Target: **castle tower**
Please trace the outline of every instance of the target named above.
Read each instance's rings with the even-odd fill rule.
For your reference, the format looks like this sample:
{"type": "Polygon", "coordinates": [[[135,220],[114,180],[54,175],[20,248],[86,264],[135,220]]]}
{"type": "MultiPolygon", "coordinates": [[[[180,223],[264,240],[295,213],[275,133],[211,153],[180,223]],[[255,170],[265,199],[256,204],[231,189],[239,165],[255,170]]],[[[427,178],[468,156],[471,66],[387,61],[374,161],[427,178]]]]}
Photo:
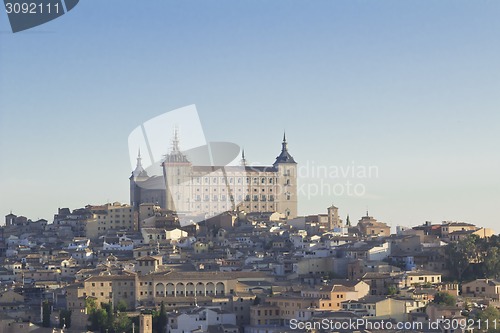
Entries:
{"type": "Polygon", "coordinates": [[[180,149],[178,131],[176,128],[174,131],[174,137],[172,141],[172,149],[170,153],[166,155],[165,159],[162,164],[163,173],[166,187],[166,199],[165,208],[179,213],[190,211],[190,195],[191,197],[189,182],[192,175],[192,165],[186,156],[180,149]]]}
{"type": "Polygon", "coordinates": [[[281,153],[276,159],[273,165],[277,170],[278,185],[278,192],[277,194],[278,200],[276,212],[284,213],[287,218],[294,218],[298,215],[297,198],[297,164],[288,151],[286,136],[284,132],[281,153]]]}
{"type": "Polygon", "coordinates": [[[134,207],[134,210],[138,211],[141,203],[142,203],[141,198],[141,188],[137,183],[148,179],[148,175],[142,165],[142,161],[141,154],[139,148],[137,160],[137,164],[135,169],[132,173],[129,179],[130,181],[130,205],[134,207]]]}

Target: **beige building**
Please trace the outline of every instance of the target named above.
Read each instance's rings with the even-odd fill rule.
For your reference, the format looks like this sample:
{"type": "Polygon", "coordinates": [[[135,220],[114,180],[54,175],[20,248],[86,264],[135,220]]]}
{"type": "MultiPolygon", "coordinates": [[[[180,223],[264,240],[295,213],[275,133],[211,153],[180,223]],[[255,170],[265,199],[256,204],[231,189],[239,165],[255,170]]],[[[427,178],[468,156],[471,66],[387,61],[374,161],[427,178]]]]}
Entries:
{"type": "MultiPolygon", "coordinates": [[[[91,297],[95,299],[97,304],[111,302],[115,305],[121,301],[125,301],[128,309],[134,309],[138,306],[159,306],[163,300],[167,308],[174,308],[180,304],[193,306],[197,302],[201,305],[210,305],[213,298],[230,297],[236,292],[238,281],[273,281],[273,278],[261,272],[229,272],[195,271],[189,272],[161,271],[154,273],[139,275],[129,272],[118,275],[106,275],[92,276],[83,281],[83,285],[72,289],[68,293],[68,302],[75,304],[71,306],[77,311],[80,297],[91,297]]],[[[147,257],[138,261],[143,263],[142,269],[149,269],[151,264],[157,267],[158,262],[147,257]],[[147,261],[149,266],[144,266],[147,261]]]]}
{"type": "Polygon", "coordinates": [[[86,329],[88,322],[88,317],[86,309],[86,298],[92,298],[93,300],[97,300],[95,297],[83,296],[85,290],[81,285],[75,284],[64,288],[66,289],[67,303],[67,309],[71,311],[71,322],[72,329],[79,329],[83,330],[86,329]]]}
{"type": "Polygon", "coordinates": [[[446,239],[447,237],[448,239],[449,234],[459,231],[474,231],[478,229],[475,225],[469,223],[461,222],[457,222],[443,221],[441,225],[441,237],[446,239]]]}
{"type": "Polygon", "coordinates": [[[83,288],[78,290],[78,297],[85,297],[89,296],[96,299],[96,304],[111,302],[115,307],[120,301],[124,301],[127,305],[127,309],[135,309],[136,303],[136,275],[132,273],[120,275],[107,275],[93,276],[87,279],[83,283],[83,288]]]}
{"type": "Polygon", "coordinates": [[[275,305],[267,304],[261,304],[255,305],[250,307],[250,325],[253,326],[267,325],[274,326],[279,326],[282,324],[281,311],[279,307],[275,305]]]}
{"type": "Polygon", "coordinates": [[[448,239],[453,242],[454,241],[460,241],[464,239],[465,239],[471,235],[475,235],[479,237],[480,238],[488,238],[494,235],[495,233],[492,229],[488,228],[477,228],[477,230],[461,230],[452,232],[447,235],[447,239],[448,239]]]}
{"type": "Polygon", "coordinates": [[[403,281],[405,287],[406,287],[418,284],[418,285],[425,284],[437,284],[441,283],[442,274],[440,273],[429,271],[411,271],[405,273],[403,281]]]}
{"type": "Polygon", "coordinates": [[[18,282],[23,282],[28,283],[38,281],[59,281],[61,276],[61,269],[43,269],[31,270],[25,269],[20,271],[15,274],[15,280],[18,282]]]}
{"type": "Polygon", "coordinates": [[[191,272],[171,271],[153,273],[138,277],[137,288],[137,300],[139,304],[148,305],[159,305],[163,300],[168,307],[168,303],[172,304],[176,299],[189,298],[195,299],[196,298],[203,299],[203,297],[223,297],[235,294],[238,281],[273,281],[274,279],[262,272],[240,272],[196,271],[191,272]]]}
{"type": "Polygon", "coordinates": [[[448,318],[447,319],[452,318],[458,320],[466,318],[461,315],[462,309],[458,307],[454,306],[450,306],[438,304],[430,303],[427,305],[425,313],[429,316],[429,322],[434,322],[440,319],[448,318]]]}
{"type": "Polygon", "coordinates": [[[342,227],[342,221],[339,217],[338,212],[338,208],[333,205],[327,208],[327,214],[309,215],[305,217],[304,225],[295,225],[297,227],[308,230],[315,229],[316,226],[317,232],[326,232],[335,230],[339,231],[342,227]]]}
{"type": "Polygon", "coordinates": [[[388,319],[390,318],[399,321],[407,321],[409,318],[408,314],[415,312],[423,312],[425,307],[428,303],[428,301],[418,300],[407,298],[389,298],[385,296],[369,296],[356,301],[347,301],[342,304],[343,310],[356,312],[365,317],[380,319],[388,319]]]}
{"type": "Polygon", "coordinates": [[[110,230],[137,230],[137,225],[134,213],[132,207],[127,204],[122,204],[118,202],[108,203],[104,205],[96,206],[86,206],[95,216],[94,223],[87,226],[88,238],[96,238],[91,236],[103,234],[110,230]]]}
{"type": "Polygon", "coordinates": [[[494,299],[498,300],[500,297],[500,282],[495,280],[489,279],[477,279],[467,283],[462,284],[462,292],[464,296],[473,297],[485,297],[494,299]]]}
{"type": "Polygon", "coordinates": [[[390,228],[386,223],[380,222],[371,216],[369,216],[367,211],[367,215],[362,217],[358,222],[357,226],[363,236],[380,236],[387,237],[391,235],[390,228]]]}
{"type": "Polygon", "coordinates": [[[308,290],[303,290],[300,294],[304,297],[311,297],[319,299],[319,308],[325,310],[332,310],[336,311],[342,309],[341,302],[348,300],[357,300],[368,295],[370,290],[369,285],[363,281],[354,282],[346,281],[343,283],[338,283],[331,285],[320,286],[314,289],[308,290]]]}
{"type": "Polygon", "coordinates": [[[177,240],[183,237],[187,237],[188,233],[185,231],[178,228],[171,228],[167,229],[163,228],[145,228],[141,228],[141,233],[144,240],[144,243],[149,244],[158,244],[156,243],[164,244],[168,244],[172,240],[177,240]]]}
{"type": "Polygon", "coordinates": [[[139,333],[152,333],[152,315],[150,314],[140,314],[140,328],[139,333]]]}
{"type": "Polygon", "coordinates": [[[1,294],[0,295],[0,308],[4,314],[10,313],[10,315],[15,314],[19,315],[23,311],[24,307],[24,303],[25,299],[23,295],[17,293],[11,290],[8,290],[1,294]]]}
{"type": "Polygon", "coordinates": [[[145,256],[136,259],[135,268],[135,272],[136,272],[141,275],[144,275],[158,270],[158,267],[161,263],[161,256],[145,256]]]}
{"type": "MultiPolygon", "coordinates": [[[[299,318],[308,319],[306,314],[311,312],[311,309],[318,310],[321,308],[321,302],[320,298],[316,297],[307,297],[303,296],[299,293],[285,293],[278,295],[273,295],[273,297],[267,299],[268,304],[273,306],[279,308],[279,315],[282,320],[283,325],[287,325],[290,320],[299,318]]],[[[328,304],[324,307],[328,308],[328,304]]],[[[252,323],[252,317],[251,320],[252,323]]]]}
{"type": "Polygon", "coordinates": [[[307,289],[300,292],[285,292],[281,294],[274,295],[266,300],[266,304],[261,307],[251,307],[251,323],[258,326],[260,321],[261,325],[265,325],[265,321],[273,323],[280,319],[282,325],[286,325],[293,319],[309,320],[311,315],[316,311],[337,311],[342,309],[342,302],[349,300],[355,300],[366,295],[370,289],[366,283],[361,281],[357,282],[346,281],[343,283],[335,283],[332,285],[319,286],[313,289],[307,289]]]}
{"type": "Polygon", "coordinates": [[[259,166],[247,165],[244,154],[240,166],[212,166],[194,165],[190,158],[181,151],[177,131],[174,137],[172,150],[166,157],[162,164],[163,176],[149,176],[142,166],[139,154],[137,166],[130,178],[130,193],[131,205],[138,208],[144,203],[155,203],[168,210],[176,211],[180,215],[211,217],[227,211],[241,210],[247,212],[279,212],[290,218],[297,217],[297,164],[288,151],[286,138],[283,137],[282,148],[281,152],[272,166],[259,166]]]}

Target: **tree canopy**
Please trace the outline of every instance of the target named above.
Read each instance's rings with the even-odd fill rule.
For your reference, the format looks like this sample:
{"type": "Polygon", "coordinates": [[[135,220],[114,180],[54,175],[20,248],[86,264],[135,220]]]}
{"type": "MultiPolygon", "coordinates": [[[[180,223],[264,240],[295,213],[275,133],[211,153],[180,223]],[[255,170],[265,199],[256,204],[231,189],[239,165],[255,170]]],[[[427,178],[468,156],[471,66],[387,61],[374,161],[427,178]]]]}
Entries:
{"type": "Polygon", "coordinates": [[[452,274],[461,282],[465,280],[471,280],[479,278],[500,278],[500,236],[495,235],[489,238],[480,238],[476,235],[471,235],[457,242],[452,242],[447,245],[446,252],[448,264],[448,268],[452,274]]]}

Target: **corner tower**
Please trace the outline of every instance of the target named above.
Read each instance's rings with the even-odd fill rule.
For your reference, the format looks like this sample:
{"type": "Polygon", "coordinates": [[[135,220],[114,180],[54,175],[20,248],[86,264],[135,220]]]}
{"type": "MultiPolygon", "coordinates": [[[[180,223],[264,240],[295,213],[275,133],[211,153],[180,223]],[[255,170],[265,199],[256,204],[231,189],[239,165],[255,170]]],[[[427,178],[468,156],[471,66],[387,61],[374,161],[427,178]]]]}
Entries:
{"type": "Polygon", "coordinates": [[[130,205],[134,207],[134,210],[138,210],[140,205],[142,202],[141,187],[137,184],[148,179],[149,177],[145,169],[143,168],[141,154],[139,148],[136,167],[129,178],[130,182],[130,205]]]}
{"type": "Polygon", "coordinates": [[[294,159],[288,151],[286,135],[284,132],[281,152],[272,166],[277,169],[278,192],[277,195],[277,211],[284,214],[288,218],[295,218],[298,213],[297,186],[297,164],[294,159]]]}

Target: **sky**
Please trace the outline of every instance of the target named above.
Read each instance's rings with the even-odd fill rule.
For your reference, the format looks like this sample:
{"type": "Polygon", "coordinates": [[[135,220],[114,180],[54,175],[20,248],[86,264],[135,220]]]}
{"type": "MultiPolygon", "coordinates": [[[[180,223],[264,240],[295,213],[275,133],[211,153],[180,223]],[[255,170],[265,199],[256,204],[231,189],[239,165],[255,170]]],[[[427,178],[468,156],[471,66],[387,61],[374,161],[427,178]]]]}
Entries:
{"type": "Polygon", "coordinates": [[[350,1],[245,0],[173,1],[85,0],[60,18],[24,32],[12,33],[4,10],[0,14],[0,212],[51,220],[59,207],[79,208],[86,205],[118,201],[128,203],[130,167],[127,140],[132,130],[149,119],[175,109],[195,103],[207,140],[233,142],[243,147],[249,162],[271,165],[280,151],[282,134],[286,130],[289,150],[299,164],[299,214],[326,213],[326,208],[335,203],[342,218],[349,214],[352,222],[367,213],[381,221],[404,226],[448,220],[466,221],[499,230],[495,214],[500,202],[500,22],[500,1],[350,1]],[[318,177],[313,170],[330,170],[318,177]],[[349,184],[357,189],[357,193],[348,193],[349,184]],[[334,170],[355,170],[344,175],[334,170]]]}

